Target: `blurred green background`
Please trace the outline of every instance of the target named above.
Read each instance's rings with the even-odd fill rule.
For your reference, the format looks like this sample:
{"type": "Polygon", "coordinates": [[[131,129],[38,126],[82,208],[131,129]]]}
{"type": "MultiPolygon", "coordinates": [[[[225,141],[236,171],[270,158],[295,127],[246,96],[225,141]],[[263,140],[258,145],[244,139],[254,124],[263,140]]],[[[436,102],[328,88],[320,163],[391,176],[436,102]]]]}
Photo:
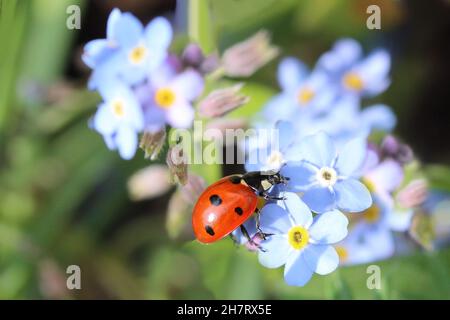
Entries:
{"type": "MultiPolygon", "coordinates": [[[[1,0],[0,5],[0,299],[52,298],[77,299],[171,299],[221,298],[226,299],[332,299],[336,298],[369,299],[450,299],[450,249],[428,252],[420,250],[411,256],[396,257],[380,263],[383,280],[382,290],[369,290],[366,286],[366,266],[345,267],[328,276],[317,276],[304,288],[288,287],[283,281],[282,270],[267,270],[258,264],[256,256],[226,240],[207,246],[186,240],[186,236],[169,237],[171,225],[166,216],[174,187],[164,194],[145,201],[130,201],[127,187],[128,177],[150,164],[140,150],[133,161],[122,161],[116,153],[108,151],[100,135],[88,128],[88,121],[100,99],[98,95],[85,89],[89,72],[80,59],[83,44],[91,39],[104,37],[107,17],[113,6],[132,12],[144,22],[163,14],[173,20],[180,39],[186,38],[190,23],[197,23],[201,30],[198,36],[206,50],[224,49],[263,28],[269,30],[283,55],[294,55],[311,64],[340,37],[347,36],[359,39],[367,50],[382,45],[393,53],[392,85],[386,93],[376,99],[391,106],[399,118],[397,134],[414,148],[418,158],[426,164],[433,184],[450,192],[449,170],[435,164],[448,164],[450,157],[448,121],[450,96],[448,88],[450,17],[449,1],[345,0],[322,1],[308,0],[210,0],[199,21],[188,21],[185,11],[190,1],[171,1],[1,0]],[[66,287],[66,267],[73,264],[80,265],[82,274],[82,289],[69,291],[66,287]],[[366,7],[378,3],[382,12],[382,30],[366,29],[366,7]],[[68,30],[66,8],[73,3],[81,7],[81,30],[68,30]]],[[[253,114],[277,88],[275,74],[278,59],[253,75],[245,89],[252,98],[252,102],[237,115],[253,114]]]]}

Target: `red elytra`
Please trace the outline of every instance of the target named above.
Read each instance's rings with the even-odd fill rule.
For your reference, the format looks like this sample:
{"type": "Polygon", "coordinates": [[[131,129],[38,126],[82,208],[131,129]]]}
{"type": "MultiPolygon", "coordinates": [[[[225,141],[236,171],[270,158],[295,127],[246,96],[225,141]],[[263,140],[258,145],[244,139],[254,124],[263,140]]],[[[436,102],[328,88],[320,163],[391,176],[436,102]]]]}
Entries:
{"type": "Polygon", "coordinates": [[[219,180],[207,188],[200,196],[193,210],[192,224],[195,236],[201,243],[210,243],[218,240],[226,236],[246,221],[254,212],[257,205],[258,197],[250,187],[245,185],[240,182],[240,176],[236,175],[225,177],[219,180]]]}
{"type": "Polygon", "coordinates": [[[221,239],[229,234],[244,223],[255,212],[258,202],[258,195],[263,195],[267,197],[261,183],[264,180],[268,180],[271,185],[284,182],[283,178],[278,174],[268,175],[264,175],[260,172],[251,172],[244,175],[234,175],[222,178],[207,188],[200,196],[193,210],[192,223],[194,233],[197,239],[203,243],[210,243],[221,239]]]}

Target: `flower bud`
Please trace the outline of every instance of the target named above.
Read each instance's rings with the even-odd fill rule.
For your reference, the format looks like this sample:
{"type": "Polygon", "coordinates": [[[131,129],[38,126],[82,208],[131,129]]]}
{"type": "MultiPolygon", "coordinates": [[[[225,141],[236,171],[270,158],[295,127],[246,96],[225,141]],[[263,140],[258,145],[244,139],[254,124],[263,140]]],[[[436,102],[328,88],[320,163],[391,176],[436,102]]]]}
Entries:
{"type": "Polygon", "coordinates": [[[166,133],[165,129],[153,132],[148,131],[144,132],[140,142],[139,147],[144,150],[146,159],[150,158],[151,161],[156,159],[165,143],[166,137],[166,133]]]}
{"type": "Polygon", "coordinates": [[[182,60],[184,64],[197,68],[201,65],[205,58],[201,48],[196,44],[192,43],[187,45],[183,52],[182,56],[182,60]]]}
{"type": "Polygon", "coordinates": [[[406,164],[412,161],[414,156],[412,150],[408,145],[401,143],[398,139],[391,135],[386,136],[381,145],[381,151],[382,155],[386,157],[390,157],[402,164],[406,164]]]}
{"type": "Polygon", "coordinates": [[[422,204],[426,200],[428,192],[428,186],[426,180],[422,179],[418,179],[412,181],[397,194],[396,200],[401,207],[406,208],[411,208],[416,207],[422,204]]]}
{"type": "Polygon", "coordinates": [[[166,159],[166,162],[169,168],[170,172],[171,181],[174,183],[178,182],[182,185],[185,185],[187,182],[187,158],[182,147],[181,143],[178,143],[169,148],[166,159]]]}
{"type": "Polygon", "coordinates": [[[273,59],[279,54],[279,49],[270,43],[270,34],[266,31],[263,30],[258,32],[247,40],[236,44],[226,50],[225,51],[222,58],[222,66],[226,75],[233,77],[246,77],[250,76],[260,68],[273,59]]]}
{"type": "Polygon", "coordinates": [[[231,87],[220,89],[214,90],[199,103],[199,111],[202,116],[210,118],[222,116],[231,111],[249,102],[249,97],[241,94],[239,92],[243,85],[244,84],[238,84],[231,87]]]}
{"type": "Polygon", "coordinates": [[[169,182],[169,171],[166,166],[162,165],[151,165],[146,168],[140,170],[131,176],[128,182],[128,189],[130,197],[133,201],[138,201],[147,199],[151,199],[162,195],[166,193],[170,189],[171,185],[169,182]]]}

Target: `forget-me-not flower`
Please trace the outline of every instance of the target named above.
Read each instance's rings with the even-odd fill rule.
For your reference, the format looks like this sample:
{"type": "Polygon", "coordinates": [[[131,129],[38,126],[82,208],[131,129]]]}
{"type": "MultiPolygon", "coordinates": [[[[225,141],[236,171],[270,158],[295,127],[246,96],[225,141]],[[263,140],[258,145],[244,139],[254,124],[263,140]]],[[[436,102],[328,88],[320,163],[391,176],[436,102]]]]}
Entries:
{"type": "Polygon", "coordinates": [[[389,53],[385,50],[380,49],[373,52],[364,58],[362,56],[363,52],[359,43],[352,39],[341,39],[334,44],[332,50],[322,55],[319,60],[317,66],[320,70],[324,70],[334,77],[339,84],[343,93],[353,95],[359,97],[370,97],[382,93],[389,86],[390,82],[389,75],[391,61],[389,53]]]}
{"type": "Polygon", "coordinates": [[[291,120],[293,116],[299,115],[313,115],[323,111],[329,108],[336,94],[336,88],[330,82],[329,75],[320,69],[310,72],[307,67],[300,61],[291,57],[283,59],[278,68],[278,81],[282,89],[282,92],[270,100],[264,108],[263,113],[264,117],[272,122],[279,120],[291,120]]]}
{"type": "Polygon", "coordinates": [[[309,209],[295,193],[284,193],[285,199],[264,206],[261,212],[261,227],[264,232],[270,234],[266,240],[261,241],[261,249],[259,255],[259,262],[264,266],[270,268],[277,268],[285,265],[284,272],[285,281],[290,285],[303,286],[309,281],[314,273],[325,275],[334,271],[339,263],[339,258],[332,244],[339,242],[347,235],[348,219],[340,212],[336,210],[330,211],[314,217],[309,209]]]}
{"type": "Polygon", "coordinates": [[[149,78],[149,82],[145,87],[147,94],[143,99],[145,114],[146,130],[159,129],[168,124],[175,128],[189,128],[192,124],[194,117],[194,110],[192,102],[200,96],[204,87],[204,82],[203,78],[198,72],[193,69],[188,69],[178,74],[171,65],[165,63],[155,72],[150,74],[149,78]]]}
{"type": "Polygon", "coordinates": [[[99,86],[99,91],[104,101],[100,105],[93,119],[93,128],[103,135],[107,146],[111,149],[117,149],[123,159],[131,159],[134,155],[138,145],[138,134],[144,127],[144,117],[140,106],[133,92],[129,89],[127,85],[118,79],[104,82],[99,86]]]}
{"type": "Polygon", "coordinates": [[[131,85],[142,82],[146,77],[149,72],[153,71],[161,65],[167,56],[167,51],[172,39],[172,29],[170,24],[165,18],[159,17],[152,20],[145,28],[142,24],[135,16],[130,13],[122,13],[117,8],[109,15],[107,30],[107,39],[94,40],[86,44],[83,59],[87,65],[94,69],[88,85],[90,89],[96,89],[100,83],[114,77],[119,77],[131,85]]]}
{"type": "Polygon", "coordinates": [[[274,127],[274,131],[268,130],[261,131],[255,136],[251,137],[246,141],[247,153],[245,167],[247,171],[278,171],[286,162],[291,161],[300,160],[295,140],[296,137],[293,124],[288,121],[283,121],[279,120],[274,127]]]}
{"type": "Polygon", "coordinates": [[[287,187],[290,190],[303,193],[302,199],[315,213],[321,213],[338,208],[343,211],[350,212],[359,212],[371,207],[372,200],[368,189],[357,179],[356,175],[364,162],[367,152],[367,144],[365,139],[357,138],[347,143],[338,154],[334,144],[330,137],[322,131],[318,133],[304,138],[299,143],[299,151],[303,160],[295,162],[288,162],[281,170],[281,174],[289,180],[287,187]]]}

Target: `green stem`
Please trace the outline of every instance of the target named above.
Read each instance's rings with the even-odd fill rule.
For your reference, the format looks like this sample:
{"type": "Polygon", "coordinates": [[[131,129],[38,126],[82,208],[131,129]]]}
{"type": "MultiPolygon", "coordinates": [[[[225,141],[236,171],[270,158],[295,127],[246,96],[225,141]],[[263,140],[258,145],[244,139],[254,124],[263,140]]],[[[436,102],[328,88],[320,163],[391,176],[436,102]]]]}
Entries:
{"type": "Polygon", "coordinates": [[[188,33],[191,40],[197,43],[207,55],[209,53],[214,49],[214,41],[213,30],[211,21],[210,17],[209,2],[208,0],[189,0],[188,9],[188,33]]]}

